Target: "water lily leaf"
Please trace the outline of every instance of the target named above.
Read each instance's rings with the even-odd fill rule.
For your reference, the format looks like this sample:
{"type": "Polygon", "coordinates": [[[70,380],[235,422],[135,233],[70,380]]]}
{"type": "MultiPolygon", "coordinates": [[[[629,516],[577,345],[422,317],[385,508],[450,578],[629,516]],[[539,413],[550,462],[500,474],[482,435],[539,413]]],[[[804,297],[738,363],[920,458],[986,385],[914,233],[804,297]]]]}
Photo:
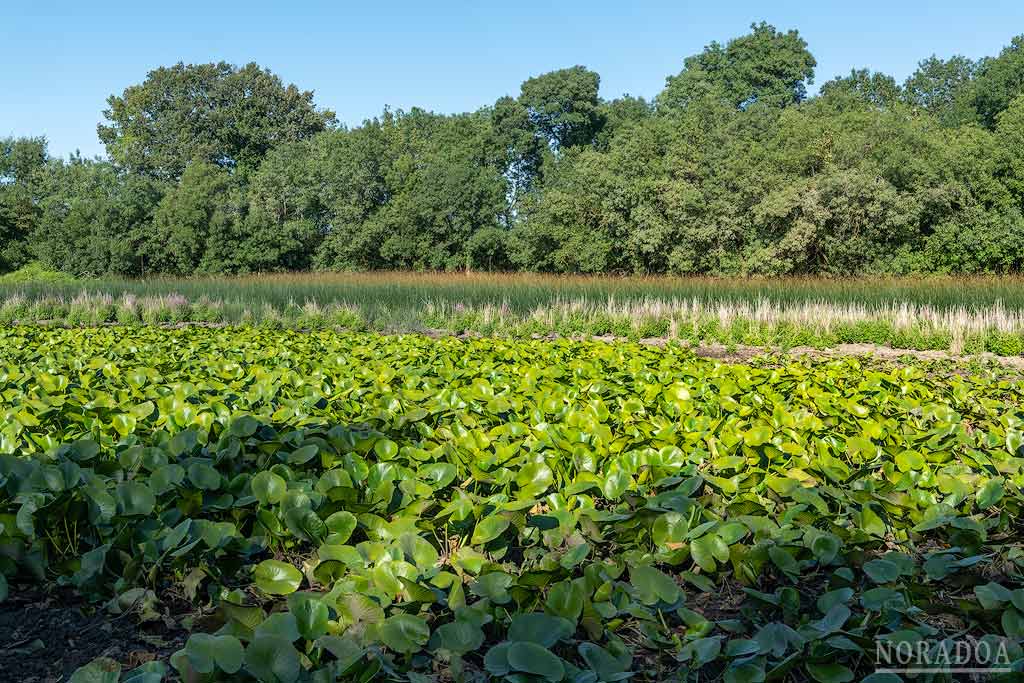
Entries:
{"type": "Polygon", "coordinates": [[[487,543],[497,538],[510,526],[510,520],[502,516],[491,516],[483,519],[476,525],[471,541],[472,545],[478,545],[487,543]]]}
{"type": "Polygon", "coordinates": [[[854,674],[847,666],[832,662],[830,663],[808,663],[807,668],[808,672],[814,680],[820,683],[846,683],[854,680],[854,674]]]}
{"type": "Polygon", "coordinates": [[[978,508],[983,510],[991,507],[1000,501],[1004,495],[1004,481],[1002,477],[994,477],[981,486],[976,495],[976,499],[978,508]]]}
{"type": "Polygon", "coordinates": [[[121,665],[114,660],[104,657],[100,657],[74,671],[69,679],[69,683],[118,683],[121,672],[121,665]]]}
{"type": "Polygon", "coordinates": [[[484,641],[484,632],[478,625],[462,621],[454,621],[442,625],[435,630],[430,639],[430,648],[436,650],[443,650],[453,655],[460,656],[476,651],[481,647],[484,641]]]}
{"type": "Polygon", "coordinates": [[[548,611],[553,615],[564,618],[573,624],[577,623],[583,608],[585,595],[582,584],[575,581],[566,580],[554,584],[549,591],[545,604],[548,611]]]}
{"type": "Polygon", "coordinates": [[[383,644],[390,649],[403,654],[409,654],[417,651],[427,644],[430,637],[430,629],[422,619],[408,614],[398,614],[384,620],[377,628],[377,634],[383,644]]]}
{"type": "Polygon", "coordinates": [[[299,655],[290,641],[278,636],[261,635],[254,638],[245,651],[244,661],[246,669],[256,677],[262,683],[293,683],[298,680],[301,670],[299,655]]]}
{"type": "Polygon", "coordinates": [[[210,674],[218,669],[226,673],[233,674],[241,668],[244,652],[241,642],[233,636],[229,635],[218,636],[202,633],[194,633],[189,638],[185,646],[184,651],[192,667],[197,673],[210,674]]]}
{"type": "Polygon", "coordinates": [[[542,613],[518,613],[513,615],[508,634],[509,641],[526,641],[536,643],[544,647],[550,647],[560,640],[570,638],[575,631],[574,623],[565,618],[542,613]]]}
{"type": "Polygon", "coordinates": [[[302,573],[292,565],[276,560],[265,560],[255,567],[254,576],[254,581],[259,588],[266,593],[273,595],[286,595],[297,590],[302,580],[302,573]]]}
{"type": "Polygon", "coordinates": [[[539,676],[549,681],[561,681],[565,674],[565,669],[561,660],[547,649],[535,643],[529,642],[515,642],[510,644],[507,653],[507,660],[512,670],[520,671],[539,676]]]}
{"type": "Polygon", "coordinates": [[[284,499],[287,489],[287,483],[285,479],[274,473],[269,471],[263,471],[254,475],[251,481],[251,486],[253,494],[262,506],[273,505],[279,503],[284,499]]]}
{"type": "Polygon", "coordinates": [[[679,599],[681,592],[678,584],[670,577],[653,567],[641,565],[631,568],[630,573],[631,584],[637,589],[641,602],[648,605],[653,605],[659,602],[673,604],[679,599]]]}

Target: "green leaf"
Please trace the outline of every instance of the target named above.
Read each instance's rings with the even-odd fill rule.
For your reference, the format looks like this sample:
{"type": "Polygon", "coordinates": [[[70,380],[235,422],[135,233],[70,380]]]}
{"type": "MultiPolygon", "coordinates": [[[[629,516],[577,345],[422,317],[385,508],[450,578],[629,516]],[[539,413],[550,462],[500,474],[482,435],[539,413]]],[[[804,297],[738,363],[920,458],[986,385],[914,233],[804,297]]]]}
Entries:
{"type": "Polygon", "coordinates": [[[681,592],[679,585],[670,577],[653,567],[641,565],[630,569],[631,584],[637,589],[641,602],[647,605],[653,605],[659,602],[674,604],[679,599],[681,592]]]}
{"type": "Polygon", "coordinates": [[[900,575],[900,568],[894,563],[884,559],[875,559],[864,564],[863,569],[869,578],[876,583],[889,583],[897,580],[900,575]]]}
{"type": "Polygon", "coordinates": [[[699,567],[706,572],[714,572],[717,568],[717,561],[726,562],[729,558],[729,548],[716,533],[708,533],[690,542],[690,554],[699,567]]]}
{"type": "Polygon", "coordinates": [[[330,515],[325,521],[326,526],[332,537],[332,541],[337,545],[346,543],[357,526],[357,519],[351,512],[345,511],[340,511],[330,515]]]}
{"type": "Polygon", "coordinates": [[[427,643],[430,637],[430,630],[426,623],[420,618],[407,614],[398,614],[384,620],[377,628],[377,636],[385,646],[394,651],[405,654],[410,654],[419,650],[427,643]]]}
{"type": "Polygon", "coordinates": [[[118,487],[117,492],[118,514],[126,516],[142,516],[151,514],[156,506],[156,498],[152,491],[145,485],[137,482],[122,482],[118,487]]]}
{"type": "Polygon", "coordinates": [[[548,611],[554,615],[564,618],[573,624],[577,622],[583,609],[584,599],[584,592],[581,584],[574,581],[565,580],[553,585],[549,591],[545,605],[548,611]]]}
{"type": "Polygon", "coordinates": [[[1012,600],[1014,596],[1010,590],[995,582],[990,582],[987,584],[975,586],[974,590],[975,594],[983,608],[989,610],[998,608],[1003,604],[1012,600]]]}
{"type": "Polygon", "coordinates": [[[241,669],[244,653],[241,642],[233,636],[229,635],[218,636],[202,633],[195,633],[190,636],[185,646],[184,651],[192,667],[196,672],[206,674],[212,673],[218,669],[226,673],[233,674],[241,669]]]}
{"type": "Polygon", "coordinates": [[[454,621],[442,625],[435,630],[430,639],[430,649],[439,649],[458,656],[477,651],[482,645],[484,641],[484,632],[478,625],[462,621],[454,621]]]}
{"type": "Polygon", "coordinates": [[[234,436],[241,438],[246,438],[251,436],[255,433],[259,426],[258,422],[254,417],[245,415],[235,418],[232,422],[229,428],[229,433],[234,436]]]}
{"type": "Polygon", "coordinates": [[[101,657],[92,661],[88,664],[74,671],[68,681],[68,683],[118,683],[121,672],[121,665],[117,662],[109,658],[101,657]]]}
{"type": "Polygon", "coordinates": [[[483,519],[476,525],[471,541],[471,545],[478,545],[487,543],[497,538],[509,527],[510,523],[509,519],[503,516],[490,516],[483,519]]]}
{"type": "Polygon", "coordinates": [[[284,499],[287,489],[287,483],[285,479],[274,473],[269,471],[263,471],[254,475],[251,481],[251,486],[253,494],[262,506],[273,505],[279,503],[284,499]]]}
{"type": "Polygon", "coordinates": [[[299,655],[290,641],[278,636],[261,635],[255,637],[246,649],[244,661],[246,669],[256,677],[262,683],[293,683],[298,680],[301,670],[299,655]]]}
{"type": "Polygon", "coordinates": [[[544,647],[550,647],[560,640],[570,638],[575,630],[574,624],[566,618],[540,613],[518,613],[513,615],[508,634],[509,641],[524,641],[536,643],[544,647]]]}
{"type": "Polygon", "coordinates": [[[511,668],[516,671],[520,671],[539,676],[549,681],[561,681],[565,674],[565,669],[561,660],[547,649],[540,645],[530,642],[513,642],[509,647],[507,653],[507,660],[511,668]]]}
{"type": "Polygon", "coordinates": [[[313,459],[319,453],[319,448],[315,445],[308,445],[300,448],[291,453],[287,457],[287,462],[292,465],[301,465],[306,463],[313,459]]]}
{"type": "Polygon", "coordinates": [[[976,495],[976,499],[978,508],[984,510],[998,503],[1004,497],[1004,481],[1002,477],[995,477],[987,481],[978,491],[976,495]]]}
{"type": "Polygon", "coordinates": [[[292,565],[276,560],[265,560],[255,567],[254,580],[256,584],[263,592],[273,595],[285,595],[295,592],[301,583],[302,579],[302,573],[292,565]]]}
{"type": "Polygon", "coordinates": [[[289,600],[289,608],[294,617],[299,634],[307,640],[315,640],[327,633],[329,617],[329,608],[323,601],[312,596],[293,594],[289,600]]]}
{"type": "Polygon", "coordinates": [[[814,680],[820,683],[845,683],[854,680],[854,673],[847,667],[837,663],[807,663],[808,672],[814,680]]]}
{"type": "Polygon", "coordinates": [[[489,599],[496,604],[506,604],[512,599],[509,590],[514,581],[514,577],[504,572],[489,572],[478,577],[470,586],[471,592],[475,595],[489,599]]]}

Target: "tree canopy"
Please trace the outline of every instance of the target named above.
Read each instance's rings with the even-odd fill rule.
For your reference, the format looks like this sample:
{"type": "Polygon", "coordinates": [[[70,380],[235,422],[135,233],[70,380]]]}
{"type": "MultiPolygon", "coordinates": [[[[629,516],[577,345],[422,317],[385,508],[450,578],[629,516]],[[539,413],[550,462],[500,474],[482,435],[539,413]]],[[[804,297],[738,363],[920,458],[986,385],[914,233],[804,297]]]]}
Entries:
{"type": "Polygon", "coordinates": [[[312,96],[256,64],[179,64],[152,70],[143,82],[110,97],[99,132],[109,159],[51,158],[41,137],[0,140],[0,272],[35,261],[81,276],[256,272],[316,269],[511,269],[559,272],[763,275],[1021,271],[1024,262],[1024,35],[988,59],[928,56],[902,84],[888,74],[858,68],[828,80],[812,96],[816,62],[800,32],[758,23],[750,32],[687,57],[656,98],[601,97],[599,74],[580,65],[528,77],[518,90],[472,112],[453,114],[389,109],[355,127],[342,127],[312,96]]]}
{"type": "Polygon", "coordinates": [[[130,171],[169,180],[180,178],[189,162],[197,159],[231,169],[240,165],[256,166],[271,148],[284,143],[307,138],[333,125],[336,121],[333,112],[316,109],[311,91],[301,91],[294,85],[285,86],[279,77],[253,63],[240,68],[221,62],[195,65],[182,63],[150,71],[144,83],[128,87],[121,96],[110,95],[104,115],[109,124],[99,124],[97,131],[112,161],[130,171]]]}

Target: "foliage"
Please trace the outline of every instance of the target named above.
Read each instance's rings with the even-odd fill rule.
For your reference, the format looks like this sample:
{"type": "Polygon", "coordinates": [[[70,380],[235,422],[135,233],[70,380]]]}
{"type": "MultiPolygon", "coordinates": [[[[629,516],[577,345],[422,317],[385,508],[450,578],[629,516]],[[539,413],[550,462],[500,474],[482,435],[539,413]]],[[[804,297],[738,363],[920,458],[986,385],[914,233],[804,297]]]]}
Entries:
{"type": "MultiPolygon", "coordinates": [[[[197,630],[170,662],[186,680],[368,680],[378,675],[400,680],[639,680],[864,679],[877,641],[976,637],[1006,648],[1001,664],[1020,669],[1021,552],[1013,531],[1021,506],[1021,386],[1017,378],[929,367],[866,365],[852,359],[733,365],[698,359],[682,348],[575,342],[465,340],[232,330],[53,330],[23,328],[0,331],[3,427],[0,431],[0,574],[54,576],[86,593],[127,595],[182,582],[217,614],[210,633],[197,630]]],[[[120,671],[101,660],[93,672],[120,671]]]]}
{"type": "Polygon", "coordinates": [[[43,138],[6,139],[0,147],[0,271],[13,270],[34,259],[75,276],[273,272],[289,270],[509,270],[569,273],[748,275],[840,275],[1017,272],[1021,266],[1022,164],[1019,97],[1024,96],[1024,37],[1017,37],[997,55],[976,62],[961,56],[926,58],[902,85],[886,74],[859,68],[825,82],[818,95],[808,96],[817,63],[800,33],[761,22],[748,33],[689,56],[651,102],[632,96],[604,99],[598,73],[579,65],[526,78],[515,96],[507,95],[473,112],[443,115],[419,109],[389,111],[351,128],[335,128],[333,114],[314,106],[312,96],[255,65],[203,64],[162,67],[109,101],[108,124],[99,127],[112,162],[49,159],[43,138]]]}
{"type": "Polygon", "coordinates": [[[272,147],[290,141],[304,139],[332,125],[335,119],[331,111],[317,111],[312,102],[313,92],[300,90],[294,85],[285,86],[279,77],[253,63],[240,68],[222,62],[196,65],[180,63],[150,71],[142,84],[129,87],[122,94],[109,96],[104,116],[108,122],[97,127],[98,134],[113,161],[129,170],[167,180],[178,179],[192,160],[206,161],[225,167],[256,166],[272,147]]]}
{"type": "Polygon", "coordinates": [[[806,97],[806,85],[813,82],[816,61],[797,31],[779,32],[772,25],[763,22],[751,25],[751,34],[731,40],[724,46],[717,42],[710,43],[702,53],[685,58],[683,72],[667,79],[665,90],[658,96],[659,107],[672,108],[685,108],[695,101],[708,97],[720,98],[737,108],[746,108],[758,103],[773,107],[780,107],[801,102],[806,97]]]}

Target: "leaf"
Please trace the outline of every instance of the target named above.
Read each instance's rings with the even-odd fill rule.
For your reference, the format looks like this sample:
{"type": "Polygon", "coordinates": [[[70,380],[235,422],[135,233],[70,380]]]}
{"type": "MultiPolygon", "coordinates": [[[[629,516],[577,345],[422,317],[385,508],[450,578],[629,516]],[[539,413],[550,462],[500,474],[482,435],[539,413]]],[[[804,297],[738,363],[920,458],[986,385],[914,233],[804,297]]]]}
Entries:
{"type": "Polygon", "coordinates": [[[126,516],[144,516],[152,513],[156,505],[156,498],[152,491],[145,485],[137,482],[122,482],[118,487],[117,492],[118,514],[126,516]]]}
{"type": "Polygon", "coordinates": [[[631,568],[630,573],[631,583],[637,590],[642,604],[653,605],[660,601],[671,605],[677,602],[681,594],[679,586],[673,579],[662,572],[652,567],[642,565],[631,568]]]}
{"type": "Polygon", "coordinates": [[[574,623],[567,619],[542,613],[517,613],[512,616],[508,637],[509,641],[524,641],[536,643],[544,647],[550,647],[560,640],[570,638],[575,631],[574,623]]]}
{"type": "Polygon", "coordinates": [[[325,521],[327,529],[333,537],[332,542],[339,545],[346,543],[357,526],[357,519],[351,512],[345,511],[340,511],[330,515],[325,521]]]}
{"type": "Polygon", "coordinates": [[[289,601],[289,608],[294,617],[299,635],[307,640],[314,641],[327,633],[329,614],[328,606],[321,600],[311,596],[292,594],[289,601]]]}
{"type": "Polygon", "coordinates": [[[474,530],[471,541],[471,545],[479,545],[487,543],[499,537],[510,525],[510,521],[506,517],[500,516],[490,516],[479,521],[474,530]]]}
{"type": "Polygon", "coordinates": [[[1004,495],[1004,481],[1002,477],[995,477],[988,480],[978,491],[976,495],[976,499],[978,508],[983,510],[991,507],[1000,501],[1004,495]]]}
{"type": "Polygon", "coordinates": [[[820,683],[846,683],[854,680],[854,673],[847,667],[837,663],[807,663],[808,672],[814,680],[820,683]]]}
{"type": "Polygon", "coordinates": [[[100,657],[74,671],[68,680],[68,683],[118,683],[121,672],[121,664],[109,658],[100,657]]]}
{"type": "Polygon", "coordinates": [[[410,654],[419,650],[427,643],[430,637],[430,630],[426,623],[420,618],[407,614],[398,614],[384,620],[377,628],[377,634],[382,643],[390,649],[403,654],[410,654]]]}
{"type": "Polygon", "coordinates": [[[516,671],[520,671],[539,676],[549,681],[560,681],[565,675],[565,669],[561,660],[547,649],[535,643],[529,642],[515,642],[510,644],[507,653],[507,660],[511,668],[516,671]]]}
{"type": "Polygon", "coordinates": [[[218,669],[226,673],[232,674],[237,672],[241,667],[244,655],[242,644],[238,639],[230,635],[217,636],[203,633],[194,633],[189,638],[185,646],[184,651],[192,667],[196,672],[206,674],[212,673],[218,669]]]}
{"type": "Polygon", "coordinates": [[[690,542],[690,553],[697,565],[706,572],[714,572],[717,568],[717,560],[723,562],[727,561],[729,557],[729,548],[716,533],[708,533],[690,542]]]}
{"type": "Polygon", "coordinates": [[[307,445],[297,449],[287,456],[287,462],[292,465],[300,465],[308,463],[311,460],[318,454],[319,448],[315,445],[307,445]]]}
{"type": "Polygon", "coordinates": [[[514,581],[514,577],[504,572],[489,572],[478,577],[470,586],[471,592],[475,595],[489,599],[496,604],[505,604],[511,600],[509,589],[514,581]]]}
{"type": "Polygon", "coordinates": [[[876,559],[868,562],[863,565],[863,569],[869,578],[876,583],[889,583],[897,580],[901,573],[899,567],[894,563],[884,559],[876,559]]]}
{"type": "Polygon", "coordinates": [[[269,471],[263,471],[254,475],[251,481],[251,486],[253,494],[262,506],[273,505],[279,503],[284,499],[287,489],[287,483],[285,479],[274,473],[269,471]]]}
{"type": "Polygon", "coordinates": [[[290,641],[278,636],[259,635],[255,637],[245,650],[244,664],[247,670],[263,683],[293,683],[298,680],[301,670],[299,655],[290,641]]]}
{"type": "Polygon", "coordinates": [[[574,581],[565,580],[555,584],[550,588],[545,604],[547,610],[554,615],[564,618],[575,625],[583,609],[584,595],[582,585],[574,581]]]}
{"type": "Polygon", "coordinates": [[[253,416],[244,415],[238,417],[233,420],[229,428],[229,433],[234,436],[241,438],[246,438],[251,436],[255,433],[259,426],[258,422],[253,416]]]}
{"type": "Polygon", "coordinates": [[[975,586],[974,590],[975,594],[983,608],[989,610],[998,608],[1003,604],[1013,599],[1013,593],[1009,590],[996,582],[990,582],[987,584],[975,586]]]}
{"type": "Polygon", "coordinates": [[[273,595],[285,595],[295,592],[301,583],[302,579],[302,573],[292,565],[276,560],[265,560],[255,567],[254,576],[254,582],[263,592],[273,595]]]}
{"type": "Polygon", "coordinates": [[[220,488],[222,477],[218,471],[208,464],[200,462],[196,462],[187,467],[187,475],[190,482],[200,489],[211,491],[215,491],[220,488]]]}
{"type": "Polygon", "coordinates": [[[375,442],[373,449],[376,455],[382,460],[392,460],[399,454],[399,447],[394,441],[385,438],[375,442]]]}
{"type": "Polygon", "coordinates": [[[458,656],[464,655],[478,650],[484,642],[484,632],[478,625],[462,621],[454,621],[442,625],[435,630],[430,639],[430,645],[432,649],[441,649],[458,656]]]}

